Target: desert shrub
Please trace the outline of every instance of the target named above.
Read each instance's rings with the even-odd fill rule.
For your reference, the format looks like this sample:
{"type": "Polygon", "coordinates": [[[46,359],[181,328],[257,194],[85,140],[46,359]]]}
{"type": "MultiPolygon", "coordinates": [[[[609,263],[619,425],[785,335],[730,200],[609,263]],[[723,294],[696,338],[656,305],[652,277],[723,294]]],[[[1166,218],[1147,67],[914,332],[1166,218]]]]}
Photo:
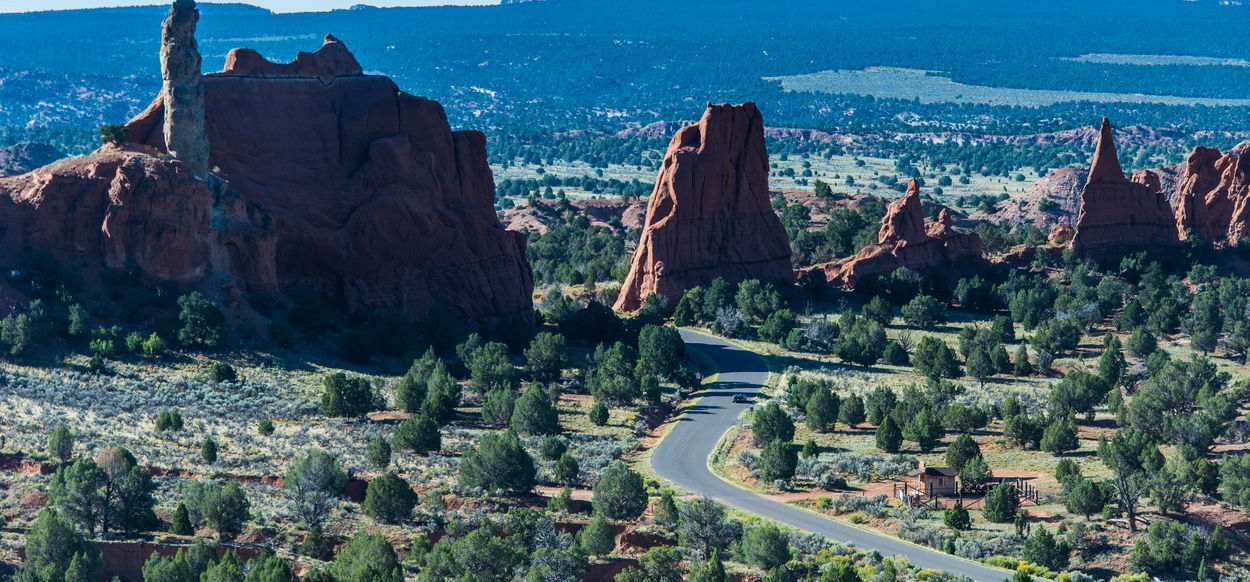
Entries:
{"type": "Polygon", "coordinates": [[[18,582],[75,582],[93,579],[100,566],[100,556],[94,545],[87,541],[71,522],[60,517],[52,509],[44,509],[34,521],[25,536],[24,565],[18,576],[18,582]]]}
{"type": "Polygon", "coordinates": [[[68,461],[73,456],[74,438],[67,426],[63,423],[57,425],[49,435],[47,445],[47,450],[49,455],[64,462],[68,461]]]}
{"type": "Polygon", "coordinates": [[[237,372],[234,367],[229,364],[222,362],[214,362],[209,368],[208,375],[210,380],[214,382],[233,382],[238,379],[237,372]]]}
{"type": "Polygon", "coordinates": [[[789,537],[775,526],[768,524],[758,524],[746,530],[741,543],[743,557],[750,563],[760,567],[767,571],[787,562],[791,559],[792,553],[789,544],[789,537]]]}
{"type": "Polygon", "coordinates": [[[370,481],[366,489],[366,495],[361,507],[365,514],[384,523],[398,523],[408,518],[416,504],[417,498],[416,494],[408,483],[392,472],[388,472],[370,481]]]}
{"type": "Polygon", "coordinates": [[[395,427],[393,437],[394,446],[401,450],[410,450],[420,454],[440,450],[442,446],[441,434],[437,425],[432,419],[424,414],[419,414],[403,420],[395,427]]]}
{"type": "Polygon", "coordinates": [[[195,347],[213,348],[218,346],[222,340],[224,317],[216,303],[197,291],[184,295],[178,299],[180,327],[178,334],[178,340],[185,345],[195,347]]]}
{"type": "Polygon", "coordinates": [[[172,431],[181,431],[184,427],[184,421],[180,412],[176,409],[169,409],[158,413],[153,424],[157,432],[172,431]]]}
{"type": "Polygon", "coordinates": [[[843,494],[834,497],[831,506],[834,513],[840,515],[858,512],[863,513],[871,517],[880,519],[890,516],[891,506],[885,495],[878,495],[870,498],[856,495],[843,494]]]}
{"type": "Polygon", "coordinates": [[[323,380],[323,390],[321,400],[322,412],[328,416],[355,417],[380,408],[381,404],[370,382],[364,377],[354,376],[350,377],[343,373],[337,372],[325,376],[323,380]]]}
{"type": "Polygon", "coordinates": [[[373,467],[381,469],[389,466],[392,453],[392,449],[390,443],[381,435],[375,435],[370,441],[366,453],[366,459],[373,467]]]}
{"type": "Polygon", "coordinates": [[[867,481],[879,478],[896,476],[905,474],[916,468],[919,462],[916,457],[909,455],[857,454],[847,453],[833,455],[826,461],[832,470],[844,475],[852,476],[860,481],[867,481]]]}
{"type": "Polygon", "coordinates": [[[1003,482],[992,487],[985,497],[983,514],[987,520],[996,523],[1009,523],[1016,519],[1019,503],[1019,499],[1015,490],[1009,483],[1003,482]]]}
{"type": "Polygon", "coordinates": [[[350,580],[354,582],[403,582],[402,569],[393,548],[384,536],[360,531],[348,541],[335,557],[334,562],[329,568],[334,580],[350,580]]]}
{"type": "Polygon", "coordinates": [[[510,422],[510,427],[513,432],[524,435],[549,435],[558,433],[560,429],[558,414],[546,389],[537,384],[533,384],[518,398],[511,415],[510,422]]]}
{"type": "Polygon", "coordinates": [[[295,508],[296,514],[310,527],[320,527],[327,519],[346,485],[348,477],[339,466],[337,459],[323,450],[311,450],[295,459],[284,478],[284,488],[295,508]]]}
{"type": "Polygon", "coordinates": [[[213,438],[206,438],[201,445],[201,457],[204,462],[208,464],[212,464],[217,463],[219,446],[213,438]]]}
{"type": "Polygon", "coordinates": [[[151,356],[156,356],[162,354],[166,349],[166,344],[163,338],[155,332],[152,332],[147,338],[143,340],[140,347],[142,352],[146,355],[151,356]]]}
{"type": "Polygon", "coordinates": [[[616,461],[609,465],[602,473],[593,487],[593,500],[595,512],[613,519],[635,519],[647,508],[648,497],[640,475],[622,462],[616,461]]]}
{"type": "Polygon", "coordinates": [[[466,453],[460,462],[459,471],[459,482],[461,486],[479,488],[487,491],[502,490],[519,493],[529,491],[535,483],[536,470],[532,457],[523,449],[517,436],[509,433],[489,433],[483,435],[477,448],[466,453]]]}

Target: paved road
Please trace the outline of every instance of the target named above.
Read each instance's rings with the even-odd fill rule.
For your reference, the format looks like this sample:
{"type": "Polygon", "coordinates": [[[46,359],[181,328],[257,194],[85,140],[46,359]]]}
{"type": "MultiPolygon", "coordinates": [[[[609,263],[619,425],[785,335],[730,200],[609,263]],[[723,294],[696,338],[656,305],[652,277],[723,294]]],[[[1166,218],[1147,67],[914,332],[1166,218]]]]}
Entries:
{"type": "Polygon", "coordinates": [[[867,531],[774,501],[731,484],[714,475],[708,467],[707,461],[721,436],[735,423],[746,404],[732,403],[732,396],[737,393],[756,394],[764,387],[769,367],[761,356],[717,338],[683,330],[681,334],[688,347],[698,350],[713,360],[719,369],[718,381],[706,389],[701,400],[687,409],[652,456],[653,467],[659,474],[691,492],[703,494],[739,509],[776,520],[806,531],[819,533],[837,541],[864,549],[875,549],[886,555],[903,555],[913,564],[923,568],[931,568],[969,577],[979,582],[1001,582],[1011,576],[1010,572],[958,558],[867,531]]]}

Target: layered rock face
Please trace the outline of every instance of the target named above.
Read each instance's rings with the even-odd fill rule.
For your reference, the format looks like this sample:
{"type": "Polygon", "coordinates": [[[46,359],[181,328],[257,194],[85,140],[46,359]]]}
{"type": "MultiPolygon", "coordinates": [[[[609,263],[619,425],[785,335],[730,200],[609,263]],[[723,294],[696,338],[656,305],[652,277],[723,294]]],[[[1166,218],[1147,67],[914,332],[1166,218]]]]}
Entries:
{"type": "Polygon", "coordinates": [[[819,267],[830,284],[841,287],[853,287],[868,277],[888,274],[900,268],[922,271],[937,268],[956,268],[961,270],[979,264],[982,259],[982,245],[978,235],[955,230],[952,217],[948,210],[942,209],[936,222],[926,224],[918,183],[914,178],[909,183],[905,195],[889,204],[878,234],[878,242],[864,247],[853,257],[819,267]]]}
{"type": "Polygon", "coordinates": [[[629,273],[614,307],[621,311],[637,310],[648,295],[655,292],[674,305],[688,288],[722,277],[731,282],[754,279],[790,284],[793,280],[790,248],[786,232],[770,204],[767,180],[768,162],[762,117],[753,102],[740,105],[709,105],[699,123],[678,130],[670,143],[648,205],[642,235],[634,255],[629,273]]]}
{"type": "MultiPolygon", "coordinates": [[[[493,210],[494,182],[487,161],[484,135],[474,131],[452,131],[442,107],[436,102],[404,93],[387,77],[363,74],[361,66],[342,43],[328,35],[322,47],[314,53],[302,53],[290,64],[271,63],[249,48],[230,51],[224,71],[203,76],[204,125],[209,144],[208,163],[247,203],[271,215],[276,240],[272,279],[282,290],[304,285],[344,300],[348,307],[397,307],[419,319],[438,303],[469,319],[490,320],[518,316],[532,322],[532,277],[525,255],[525,235],[504,230],[493,210]]],[[[167,99],[159,98],[128,125],[130,141],[168,152],[172,146],[166,138],[167,99]]]]}
{"type": "Polygon", "coordinates": [[[1250,164],[1245,155],[1250,148],[1250,142],[1243,143],[1224,154],[1212,148],[1198,147],[1192,151],[1185,164],[1184,179],[1180,185],[1176,210],[1177,228],[1182,238],[1193,236],[1216,246],[1235,245],[1240,239],[1250,236],[1250,164]]]}
{"type": "MultiPolygon", "coordinates": [[[[1158,191],[1159,185],[1155,182],[1154,187],[1127,179],[1119,163],[1111,133],[1111,123],[1104,118],[1087,181],[1082,191],[1080,208],[1071,244],[1073,249],[1083,254],[1101,259],[1113,258],[1123,252],[1141,249],[1175,247],[1178,243],[1175,218],[1166,198],[1158,191]]],[[[1151,184],[1149,176],[1144,174],[1138,178],[1151,184]]]]}

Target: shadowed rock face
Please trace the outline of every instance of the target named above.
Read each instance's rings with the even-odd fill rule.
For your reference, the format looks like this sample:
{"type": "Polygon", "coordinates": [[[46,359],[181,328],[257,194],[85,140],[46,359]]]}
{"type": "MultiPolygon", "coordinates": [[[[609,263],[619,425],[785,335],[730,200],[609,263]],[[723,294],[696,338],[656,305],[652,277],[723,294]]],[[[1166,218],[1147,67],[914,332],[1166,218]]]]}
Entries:
{"type": "Polygon", "coordinates": [[[22,142],[9,146],[0,147],[0,177],[22,174],[51,163],[64,157],[64,154],[52,146],[46,144],[30,142],[22,142]]]}
{"type": "MultiPolygon", "coordinates": [[[[470,319],[495,320],[516,316],[532,322],[532,277],[525,255],[525,235],[505,231],[493,211],[494,183],[487,161],[484,135],[474,131],[452,131],[439,103],[404,93],[387,77],[363,74],[360,65],[342,43],[329,35],[318,52],[300,54],[291,64],[271,63],[249,48],[231,51],[223,71],[203,76],[206,133],[212,146],[208,161],[244,200],[270,214],[276,238],[273,279],[283,290],[302,284],[343,299],[349,307],[398,307],[414,317],[423,318],[436,303],[470,319]]],[[[168,151],[161,125],[166,101],[159,99],[128,124],[130,141],[168,151]]]]}
{"type": "Polygon", "coordinates": [[[947,209],[942,209],[936,222],[926,224],[917,181],[912,179],[905,195],[889,204],[878,235],[878,242],[864,247],[853,257],[818,267],[832,286],[853,288],[868,277],[888,274],[900,268],[921,271],[937,268],[953,268],[961,270],[979,265],[982,260],[982,245],[978,234],[957,232],[953,225],[953,218],[947,209]]]}
{"type": "MultiPolygon", "coordinates": [[[[1175,247],[1178,243],[1175,218],[1166,198],[1156,189],[1144,184],[1127,180],[1117,158],[1109,120],[1104,119],[1087,182],[1082,191],[1080,208],[1071,244],[1073,249],[1085,255],[1100,259],[1111,259],[1125,251],[1144,249],[1175,247]]],[[[1143,175],[1140,179],[1149,182],[1148,176],[1143,175]]]]}
{"type": "Polygon", "coordinates": [[[793,279],[789,241],[782,224],[771,206],[767,184],[768,164],[762,118],[754,103],[709,105],[699,123],[679,130],[670,143],[649,202],[643,232],[627,277],[615,305],[616,310],[630,311],[638,309],[651,292],[662,296],[672,305],[680,299],[685,290],[721,277],[731,282],[754,279],[790,284],[793,279]]]}

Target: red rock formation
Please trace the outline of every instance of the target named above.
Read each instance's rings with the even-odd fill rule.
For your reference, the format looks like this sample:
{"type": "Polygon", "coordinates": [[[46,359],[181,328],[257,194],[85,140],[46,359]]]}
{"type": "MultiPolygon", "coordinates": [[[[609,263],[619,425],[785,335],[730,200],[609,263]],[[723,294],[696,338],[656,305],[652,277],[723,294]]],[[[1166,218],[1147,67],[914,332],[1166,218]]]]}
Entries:
{"type": "MultiPolygon", "coordinates": [[[[277,242],[272,278],[280,288],[307,285],[344,300],[349,308],[395,306],[420,319],[438,302],[468,319],[487,320],[518,316],[532,321],[532,276],[524,253],[524,235],[505,231],[493,211],[494,182],[487,164],[484,135],[475,131],[452,131],[439,103],[402,92],[389,78],[363,74],[360,65],[342,43],[330,36],[315,53],[301,53],[292,64],[271,63],[249,48],[230,51],[224,71],[203,76],[205,125],[210,145],[210,165],[251,205],[270,213],[277,242]]],[[[159,99],[128,124],[129,140],[165,151],[163,99],[159,99]]]]}
{"type": "Polygon", "coordinates": [[[194,0],[174,0],[167,17],[162,24],[162,42],[160,55],[163,83],[161,98],[164,109],[164,137],[169,153],[182,160],[194,175],[205,178],[209,172],[209,146],[204,129],[204,92],[201,82],[201,58],[194,35],[200,14],[194,0]]]}
{"type": "Polygon", "coordinates": [[[790,247],[784,228],[771,206],[767,182],[768,161],[761,115],[754,103],[709,105],[700,122],[677,131],[670,144],[648,205],[643,233],[632,260],[631,268],[615,305],[616,310],[630,311],[638,309],[649,294],[657,293],[674,305],[686,289],[722,277],[731,282],[758,279],[788,284],[793,281],[790,247]]]}
{"type": "Polygon", "coordinates": [[[1244,161],[1244,154],[1250,147],[1249,141],[1223,154],[1216,149],[1200,147],[1194,149],[1187,160],[1175,211],[1177,227],[1182,237],[1197,236],[1202,240],[1217,246],[1233,245],[1250,234],[1250,174],[1250,162],[1244,161]]]}
{"type": "Polygon", "coordinates": [[[14,261],[22,253],[36,250],[50,254],[63,264],[86,276],[106,268],[121,271],[136,271],[157,279],[193,284],[214,271],[213,260],[226,243],[250,253],[265,254],[261,217],[251,216],[224,193],[217,202],[209,183],[194,177],[183,162],[160,158],[140,150],[106,147],[91,155],[65,159],[24,175],[0,180],[0,221],[3,225],[0,250],[6,261],[14,261]],[[215,216],[221,226],[231,225],[229,234],[211,224],[215,216]]]}
{"type": "Polygon", "coordinates": [[[917,181],[912,179],[905,195],[889,204],[878,235],[878,242],[864,247],[853,257],[818,267],[832,286],[853,287],[868,277],[888,274],[900,268],[922,271],[939,267],[964,268],[980,263],[982,256],[982,246],[978,234],[956,232],[950,211],[942,209],[937,221],[926,225],[917,181]]]}
{"type": "Polygon", "coordinates": [[[1165,197],[1147,186],[1127,179],[1118,161],[1109,121],[1104,118],[1087,182],[1082,191],[1080,208],[1072,241],[1072,248],[1083,254],[1101,259],[1110,258],[1129,250],[1171,247],[1178,245],[1175,219],[1165,197]]]}
{"type": "Polygon", "coordinates": [[[1190,153],[1185,163],[1185,176],[1180,188],[1180,194],[1175,206],[1175,212],[1178,230],[1182,238],[1187,238],[1191,235],[1196,235],[1207,241],[1219,238],[1226,232],[1232,209],[1231,201],[1225,199],[1206,201],[1206,197],[1219,183],[1220,173],[1215,166],[1221,156],[1220,150],[1204,147],[1196,147],[1190,153]]]}
{"type": "Polygon", "coordinates": [[[1066,245],[1070,242],[1074,234],[1073,228],[1069,225],[1062,223],[1058,223],[1052,227],[1048,235],[1048,243],[1059,246],[1066,245]]]}

